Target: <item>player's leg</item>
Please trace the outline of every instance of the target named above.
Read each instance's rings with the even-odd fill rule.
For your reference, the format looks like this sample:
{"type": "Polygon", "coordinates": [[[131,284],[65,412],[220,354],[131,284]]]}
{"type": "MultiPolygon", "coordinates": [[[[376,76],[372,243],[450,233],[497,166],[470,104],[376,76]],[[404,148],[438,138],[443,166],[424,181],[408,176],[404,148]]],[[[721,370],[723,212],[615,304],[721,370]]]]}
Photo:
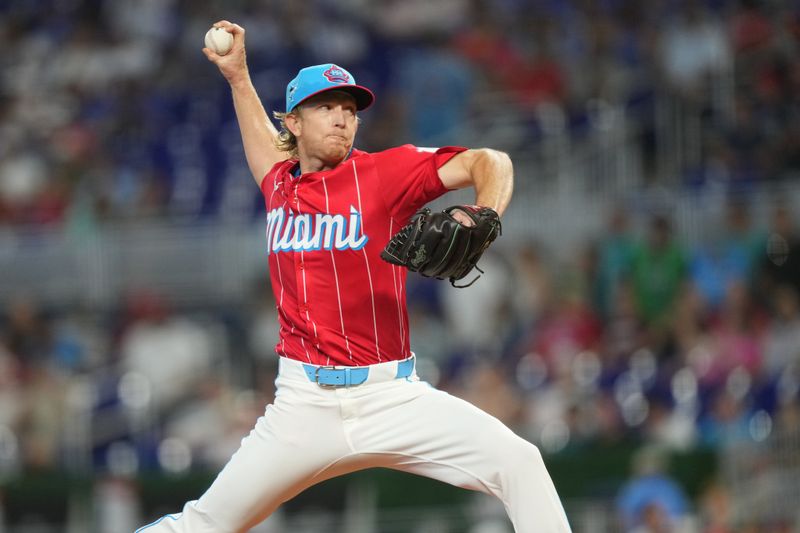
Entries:
{"type": "Polygon", "coordinates": [[[271,405],[209,488],[198,500],[187,503],[181,513],[166,516],[147,526],[140,528],[136,533],[237,533],[246,531],[269,516],[279,505],[308,487],[328,477],[346,472],[349,467],[347,462],[341,462],[352,453],[342,432],[338,403],[333,395],[310,383],[296,383],[279,378],[277,400],[271,405]]]}
{"type": "Polygon", "coordinates": [[[350,438],[359,452],[384,454],[386,466],[436,479],[458,486],[491,494],[501,499],[517,533],[564,533],[570,530],[562,505],[538,449],[532,444],[519,437],[498,420],[469,403],[420,382],[395,385],[382,400],[370,400],[370,412],[365,412],[350,438]]]}

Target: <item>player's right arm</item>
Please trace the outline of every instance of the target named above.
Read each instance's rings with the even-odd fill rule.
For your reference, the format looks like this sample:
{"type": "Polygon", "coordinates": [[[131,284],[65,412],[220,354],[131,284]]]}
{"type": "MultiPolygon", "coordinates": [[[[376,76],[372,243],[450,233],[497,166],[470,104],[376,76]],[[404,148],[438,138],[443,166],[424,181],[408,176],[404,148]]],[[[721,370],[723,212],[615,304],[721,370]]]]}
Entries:
{"type": "Polygon", "coordinates": [[[215,27],[222,27],[232,34],[234,41],[231,51],[223,57],[204,47],[203,52],[210,61],[216,65],[231,87],[235,109],[249,168],[256,182],[259,186],[267,173],[276,163],[287,159],[288,154],[277,149],[275,143],[278,132],[270,120],[252,83],[247,66],[245,50],[245,30],[241,26],[222,20],[214,24],[215,27]]]}

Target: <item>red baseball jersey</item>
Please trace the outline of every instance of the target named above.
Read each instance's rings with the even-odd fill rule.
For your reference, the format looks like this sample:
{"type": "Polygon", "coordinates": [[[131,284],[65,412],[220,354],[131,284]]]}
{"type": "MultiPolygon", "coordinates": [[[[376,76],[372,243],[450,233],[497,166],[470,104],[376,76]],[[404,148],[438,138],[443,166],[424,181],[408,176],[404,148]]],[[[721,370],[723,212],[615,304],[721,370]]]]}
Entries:
{"type": "Polygon", "coordinates": [[[270,275],[280,321],[280,341],[276,347],[278,355],[318,365],[360,366],[406,358],[411,355],[405,293],[407,270],[380,259],[380,254],[392,235],[405,225],[416,210],[447,191],[438,176],[438,169],[465,147],[426,149],[405,145],[377,153],[353,150],[349,157],[332,170],[307,173],[295,178],[298,160],[290,159],[276,164],[265,177],[261,185],[267,208],[267,239],[270,275]]]}

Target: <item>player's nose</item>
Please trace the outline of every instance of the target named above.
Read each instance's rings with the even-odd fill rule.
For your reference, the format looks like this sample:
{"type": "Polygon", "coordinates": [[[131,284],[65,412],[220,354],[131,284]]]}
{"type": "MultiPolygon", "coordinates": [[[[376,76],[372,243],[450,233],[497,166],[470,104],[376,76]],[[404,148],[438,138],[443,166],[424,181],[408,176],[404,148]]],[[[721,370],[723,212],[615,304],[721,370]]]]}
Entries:
{"type": "Polygon", "coordinates": [[[334,126],[344,128],[346,125],[346,113],[345,109],[341,106],[335,106],[332,111],[331,115],[334,126]]]}

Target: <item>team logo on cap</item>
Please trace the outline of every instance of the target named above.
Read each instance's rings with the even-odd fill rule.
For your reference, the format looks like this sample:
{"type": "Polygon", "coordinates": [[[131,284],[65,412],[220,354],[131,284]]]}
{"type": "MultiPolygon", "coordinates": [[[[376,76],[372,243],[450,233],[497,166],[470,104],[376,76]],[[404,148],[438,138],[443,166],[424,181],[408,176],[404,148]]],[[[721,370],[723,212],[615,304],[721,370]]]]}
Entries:
{"type": "Polygon", "coordinates": [[[347,83],[351,80],[349,74],[345,72],[342,68],[335,65],[332,65],[330,68],[323,72],[323,74],[330,82],[335,83],[347,83]]]}

